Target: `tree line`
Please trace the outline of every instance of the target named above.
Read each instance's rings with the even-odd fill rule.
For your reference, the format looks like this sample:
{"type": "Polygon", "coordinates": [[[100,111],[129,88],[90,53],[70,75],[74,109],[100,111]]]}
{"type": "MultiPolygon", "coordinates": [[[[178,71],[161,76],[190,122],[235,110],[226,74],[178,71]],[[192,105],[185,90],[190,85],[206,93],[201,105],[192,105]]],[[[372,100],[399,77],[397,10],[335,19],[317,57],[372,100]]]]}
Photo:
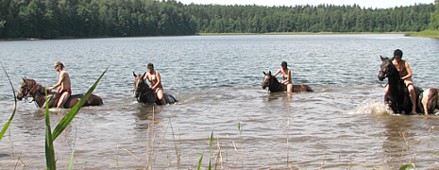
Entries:
{"type": "Polygon", "coordinates": [[[358,5],[317,5],[277,6],[271,7],[251,5],[200,5],[192,4],[186,5],[174,0],[164,0],[160,1],[152,0],[0,0],[0,38],[4,39],[11,38],[43,38],[47,39],[69,37],[113,37],[136,36],[185,35],[194,35],[198,33],[256,33],[279,32],[384,32],[421,31],[429,28],[439,28],[439,14],[434,4],[417,4],[410,6],[403,6],[385,9],[362,8],[358,5]],[[435,27],[433,22],[438,22],[435,27]]]}
{"type": "Polygon", "coordinates": [[[439,0],[435,0],[436,9],[434,13],[432,15],[430,23],[430,29],[435,30],[439,30],[439,0]]]}

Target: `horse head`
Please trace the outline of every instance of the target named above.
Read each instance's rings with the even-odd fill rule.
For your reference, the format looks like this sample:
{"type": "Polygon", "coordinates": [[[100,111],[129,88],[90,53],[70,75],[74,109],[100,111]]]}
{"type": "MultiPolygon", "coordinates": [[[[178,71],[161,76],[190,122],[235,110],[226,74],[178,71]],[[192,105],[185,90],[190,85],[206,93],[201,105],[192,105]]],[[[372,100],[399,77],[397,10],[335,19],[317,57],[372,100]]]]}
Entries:
{"type": "Polygon", "coordinates": [[[395,66],[393,65],[392,61],[393,60],[386,57],[380,56],[382,63],[380,66],[380,70],[378,75],[378,79],[381,81],[382,81],[390,76],[392,76],[396,73],[398,73],[399,74],[395,66]]]}
{"type": "Polygon", "coordinates": [[[273,82],[274,80],[272,79],[276,78],[271,74],[271,71],[267,72],[269,73],[263,72],[264,76],[262,84],[262,88],[265,89],[268,87],[270,87],[270,86],[273,82]]]}
{"type": "Polygon", "coordinates": [[[147,83],[145,82],[144,77],[146,75],[146,71],[142,76],[141,74],[137,75],[134,71],[133,73],[134,78],[135,76],[134,85],[134,96],[137,98],[139,98],[141,94],[145,92],[145,91],[150,88],[149,87],[147,83]]]}
{"type": "Polygon", "coordinates": [[[31,79],[30,79],[23,77],[22,80],[23,80],[20,84],[20,88],[17,93],[17,98],[18,100],[22,100],[23,98],[33,94],[33,92],[34,94],[37,87],[37,84],[35,80],[31,79]]]}

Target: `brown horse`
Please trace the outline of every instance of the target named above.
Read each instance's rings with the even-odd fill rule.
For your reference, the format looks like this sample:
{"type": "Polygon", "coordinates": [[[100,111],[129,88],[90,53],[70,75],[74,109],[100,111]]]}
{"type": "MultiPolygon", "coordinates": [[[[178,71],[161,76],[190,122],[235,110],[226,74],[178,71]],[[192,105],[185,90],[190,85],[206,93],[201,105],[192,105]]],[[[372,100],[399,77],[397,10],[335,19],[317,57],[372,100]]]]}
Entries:
{"type": "MultiPolygon", "coordinates": [[[[49,108],[56,107],[56,105],[60,96],[60,94],[53,92],[48,91],[46,88],[39,84],[34,80],[33,79],[23,78],[23,80],[20,85],[21,85],[20,89],[18,90],[17,97],[18,100],[22,100],[23,98],[28,96],[32,96],[34,101],[36,102],[37,107],[42,108],[44,105],[46,98],[46,92],[49,96],[49,99],[48,104],[49,108]]],[[[98,106],[103,104],[102,98],[93,94],[91,94],[83,106],[98,106]]],[[[66,108],[71,108],[85,95],[83,94],[74,94],[76,95],[71,95],[70,97],[65,103],[63,107],[66,108]]]]}
{"type": "MultiPolygon", "coordinates": [[[[139,103],[145,103],[152,104],[156,103],[158,105],[162,105],[162,104],[157,98],[154,92],[149,86],[143,78],[143,76],[144,78],[146,73],[137,75],[137,74],[133,72],[133,75],[135,79],[134,82],[134,95],[136,99],[139,103]]],[[[176,98],[173,96],[169,94],[165,93],[164,96],[166,103],[171,104],[178,102],[176,98]]]]}
{"type": "MultiPolygon", "coordinates": [[[[278,92],[287,91],[286,85],[279,82],[276,77],[272,75],[271,71],[270,71],[267,73],[263,72],[264,76],[263,82],[262,84],[262,88],[265,89],[268,87],[268,90],[271,92],[278,92]]],[[[297,93],[302,92],[313,92],[313,88],[312,90],[308,85],[300,84],[302,85],[293,85],[293,92],[297,93]]]]}

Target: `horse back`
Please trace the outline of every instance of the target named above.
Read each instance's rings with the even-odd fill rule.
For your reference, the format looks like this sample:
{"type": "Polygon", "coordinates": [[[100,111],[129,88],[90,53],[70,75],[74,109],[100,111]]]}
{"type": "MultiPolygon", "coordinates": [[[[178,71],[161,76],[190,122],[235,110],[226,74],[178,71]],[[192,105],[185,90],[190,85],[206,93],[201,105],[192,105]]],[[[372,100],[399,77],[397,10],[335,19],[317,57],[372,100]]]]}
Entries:
{"type": "MultiPolygon", "coordinates": [[[[83,106],[98,106],[103,104],[103,101],[101,97],[100,97],[96,95],[92,94],[88,97],[87,102],[85,102],[83,106]]],[[[83,94],[74,94],[76,95],[71,95],[69,99],[65,102],[64,107],[67,108],[71,108],[85,95],[83,94]]]]}

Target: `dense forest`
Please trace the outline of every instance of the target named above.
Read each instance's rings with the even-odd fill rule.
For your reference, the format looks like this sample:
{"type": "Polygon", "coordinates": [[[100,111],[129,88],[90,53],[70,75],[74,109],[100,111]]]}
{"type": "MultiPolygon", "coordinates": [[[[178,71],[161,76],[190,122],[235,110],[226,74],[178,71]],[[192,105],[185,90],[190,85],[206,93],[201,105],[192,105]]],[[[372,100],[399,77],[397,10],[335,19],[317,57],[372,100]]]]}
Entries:
{"type": "MultiPolygon", "coordinates": [[[[193,35],[199,33],[255,33],[278,32],[383,32],[420,31],[430,28],[439,29],[439,14],[434,4],[418,4],[411,6],[384,9],[362,8],[357,5],[340,6],[330,5],[324,5],[312,6],[308,5],[296,6],[282,6],[270,7],[251,5],[235,5],[231,6],[217,5],[200,5],[192,4],[186,5],[174,0],[157,1],[153,0],[0,0],[0,38],[4,39],[13,38],[56,38],[79,37],[113,37],[136,36],[181,35],[193,35]]],[[[436,0],[436,6],[439,4],[436,0]]]]}
{"type": "Polygon", "coordinates": [[[430,24],[430,29],[435,30],[439,30],[439,0],[435,0],[436,8],[435,12],[432,14],[430,24]]]}

